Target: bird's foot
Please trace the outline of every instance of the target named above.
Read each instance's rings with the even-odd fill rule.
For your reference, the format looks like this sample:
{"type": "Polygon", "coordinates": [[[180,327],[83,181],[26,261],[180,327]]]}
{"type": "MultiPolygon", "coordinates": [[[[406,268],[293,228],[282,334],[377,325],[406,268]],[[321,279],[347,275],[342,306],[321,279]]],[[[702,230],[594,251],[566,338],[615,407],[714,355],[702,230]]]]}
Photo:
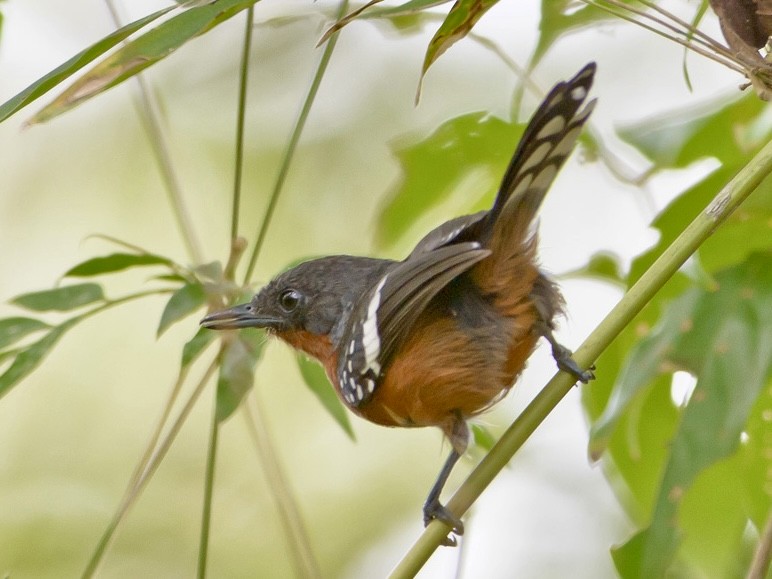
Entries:
{"type": "Polygon", "coordinates": [[[451,527],[452,531],[443,541],[443,546],[457,546],[457,541],[453,534],[459,536],[463,535],[464,531],[464,523],[437,500],[426,503],[423,508],[424,524],[427,527],[432,520],[438,520],[451,527]]]}
{"type": "Polygon", "coordinates": [[[579,381],[586,384],[591,380],[595,379],[594,371],[595,367],[593,364],[588,370],[582,370],[572,356],[572,352],[567,348],[557,343],[553,343],[552,354],[559,368],[575,377],[579,381]]]}

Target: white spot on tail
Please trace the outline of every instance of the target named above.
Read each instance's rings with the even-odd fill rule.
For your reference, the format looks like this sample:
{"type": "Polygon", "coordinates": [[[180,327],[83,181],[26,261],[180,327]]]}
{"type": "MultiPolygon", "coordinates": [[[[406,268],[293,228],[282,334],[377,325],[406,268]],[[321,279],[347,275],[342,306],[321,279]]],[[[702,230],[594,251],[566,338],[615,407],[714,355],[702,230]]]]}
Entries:
{"type": "Polygon", "coordinates": [[[550,156],[551,159],[568,156],[571,153],[582,130],[582,126],[575,126],[566,133],[558,145],[555,147],[550,156]]]}
{"type": "Polygon", "coordinates": [[[564,128],[566,123],[564,118],[561,116],[556,116],[546,123],[539,132],[536,136],[537,139],[543,139],[559,133],[564,128]]]}
{"type": "Polygon", "coordinates": [[[545,166],[539,174],[535,178],[532,185],[533,188],[541,190],[545,190],[549,188],[557,173],[557,166],[550,164],[545,166]]]}
{"type": "Polygon", "coordinates": [[[362,327],[362,342],[365,354],[365,367],[361,373],[365,373],[370,368],[377,376],[380,372],[381,368],[378,358],[380,351],[380,339],[377,322],[377,311],[379,307],[381,299],[381,293],[387,278],[386,274],[378,284],[374,291],[367,309],[367,314],[362,327]]]}
{"type": "Polygon", "coordinates": [[[547,156],[552,147],[552,143],[546,142],[539,145],[536,149],[525,161],[519,171],[523,173],[536,166],[544,160],[547,156]]]}
{"type": "Polygon", "coordinates": [[[570,91],[570,97],[576,101],[580,101],[587,97],[587,90],[581,86],[577,86],[570,91]]]}

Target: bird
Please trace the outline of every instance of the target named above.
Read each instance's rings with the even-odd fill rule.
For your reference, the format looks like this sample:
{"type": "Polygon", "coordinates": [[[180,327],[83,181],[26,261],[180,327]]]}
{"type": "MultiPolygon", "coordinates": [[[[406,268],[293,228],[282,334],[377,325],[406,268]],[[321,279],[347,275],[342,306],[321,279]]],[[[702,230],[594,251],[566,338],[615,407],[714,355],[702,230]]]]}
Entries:
{"type": "Polygon", "coordinates": [[[592,84],[597,65],[591,61],[569,80],[556,84],[542,101],[526,127],[504,175],[491,209],[451,219],[427,233],[402,261],[336,254],[306,261],[276,276],[247,303],[211,313],[201,320],[202,327],[219,330],[260,328],[320,362],[340,399],[355,414],[376,424],[392,427],[439,427],[452,447],[423,506],[424,525],[437,518],[450,528],[444,544],[455,545],[455,535],[463,535],[464,523],[441,503],[440,496],[450,473],[471,442],[469,420],[497,403],[513,386],[541,337],[549,342],[557,367],[584,384],[594,378],[594,366],[583,370],[555,337],[556,319],[564,314],[565,303],[557,285],[538,265],[536,215],[561,166],[574,149],[584,125],[596,104],[595,98],[583,106],[592,84]]]}

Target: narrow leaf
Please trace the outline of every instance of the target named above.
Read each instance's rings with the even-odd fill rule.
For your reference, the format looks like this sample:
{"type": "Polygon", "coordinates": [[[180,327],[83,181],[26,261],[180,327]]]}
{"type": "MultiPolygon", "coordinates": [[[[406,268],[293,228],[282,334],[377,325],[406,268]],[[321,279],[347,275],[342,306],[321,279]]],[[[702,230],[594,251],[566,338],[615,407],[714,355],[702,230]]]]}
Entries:
{"type": "Polygon", "coordinates": [[[599,10],[593,6],[582,3],[578,4],[571,0],[541,0],[541,19],[539,25],[539,39],[532,56],[529,68],[535,68],[547,52],[555,45],[558,38],[571,33],[582,30],[615,17],[603,10],[599,10]]]}
{"type": "Polygon", "coordinates": [[[421,76],[422,80],[431,65],[449,48],[468,34],[476,23],[498,0],[457,0],[451,9],[443,23],[429,43],[425,56],[421,76]]]}
{"type": "Polygon", "coordinates": [[[212,331],[205,328],[200,328],[193,338],[185,344],[182,351],[181,366],[183,370],[191,364],[217,336],[217,332],[212,331]]]}
{"type": "Polygon", "coordinates": [[[16,357],[13,362],[0,377],[0,398],[7,394],[10,390],[13,387],[26,377],[40,364],[43,359],[68,329],[72,327],[75,323],[68,322],[54,328],[40,340],[20,352],[16,357]]]}
{"type": "Polygon", "coordinates": [[[110,34],[79,53],[22,91],[0,106],[0,122],[11,116],[74,74],[88,64],[148,24],[177,7],[171,6],[160,10],[127,25],[110,34]]]}
{"type": "Polygon", "coordinates": [[[31,333],[49,328],[49,325],[37,319],[21,317],[13,317],[0,320],[0,348],[3,348],[18,341],[31,333]]]}
{"type": "Polygon", "coordinates": [[[105,300],[101,285],[90,283],[84,283],[21,295],[13,299],[10,303],[35,311],[69,311],[91,303],[105,300]]]}
{"type": "Polygon", "coordinates": [[[338,397],[328,379],[324,370],[319,364],[300,353],[297,357],[297,362],[302,376],[306,384],[309,388],[319,400],[327,411],[352,440],[355,440],[355,435],[350,422],[348,414],[338,397]]]}
{"type": "Polygon", "coordinates": [[[238,337],[229,343],[224,352],[221,364],[218,382],[216,417],[220,423],[226,420],[233,414],[253,385],[255,366],[262,352],[263,338],[263,332],[249,331],[239,332],[238,337]]]}
{"type": "Polygon", "coordinates": [[[197,5],[171,18],[118,50],[87,72],[73,83],[52,102],[40,111],[31,119],[29,123],[41,123],[67,111],[93,97],[137,74],[146,68],[167,57],[188,41],[206,32],[218,24],[254,4],[258,0],[219,0],[201,5],[197,5]]]}
{"type": "MultiPolygon", "coordinates": [[[[667,374],[678,368],[686,368],[699,378],[673,435],[649,527],[619,549],[615,557],[632,564],[636,575],[644,577],[665,576],[682,538],[681,503],[700,474],[736,452],[751,412],[765,386],[772,378],[772,253],[760,253],[753,256],[746,262],[716,275],[720,291],[710,291],[695,287],[673,303],[665,317],[666,325],[647,340],[651,351],[646,361],[641,358],[635,370],[651,379],[653,374],[667,374]]],[[[734,511],[721,521],[711,521],[716,527],[748,516],[741,501],[734,501],[734,511]]],[[[736,525],[725,533],[735,533],[736,542],[740,542],[744,525],[736,525]]],[[[626,405],[613,404],[614,397],[609,404],[619,416],[626,405]]],[[[763,486],[763,478],[756,483],[763,486]]]]}
{"type": "Polygon", "coordinates": [[[205,303],[206,297],[204,289],[202,285],[195,283],[194,284],[188,283],[172,294],[162,314],[161,320],[157,332],[157,337],[163,334],[169,326],[187,316],[195,311],[205,303]]]}
{"type": "Polygon", "coordinates": [[[166,258],[151,254],[143,255],[123,253],[115,253],[110,255],[93,258],[75,266],[65,273],[63,277],[89,277],[97,275],[122,271],[134,267],[154,265],[168,265],[172,262],[166,258]]]}

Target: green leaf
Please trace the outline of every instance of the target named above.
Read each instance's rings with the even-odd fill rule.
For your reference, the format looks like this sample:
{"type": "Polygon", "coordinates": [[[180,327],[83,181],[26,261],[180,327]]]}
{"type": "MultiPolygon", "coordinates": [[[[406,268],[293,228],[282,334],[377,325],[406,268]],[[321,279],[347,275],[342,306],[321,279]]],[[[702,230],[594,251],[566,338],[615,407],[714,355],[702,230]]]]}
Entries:
{"type": "Polygon", "coordinates": [[[469,33],[480,18],[492,7],[496,4],[499,0],[456,0],[444,21],[431,40],[427,48],[422,68],[421,79],[423,78],[430,67],[446,50],[469,33]]]}
{"type": "Polygon", "coordinates": [[[22,91],[0,106],[0,122],[11,116],[74,74],[88,64],[127,38],[134,33],[175,8],[175,6],[170,6],[142,18],[123,27],[108,35],[73,57],[22,91]]]}
{"type": "Polygon", "coordinates": [[[605,252],[599,252],[592,256],[588,264],[582,267],[567,273],[561,275],[561,278],[574,277],[591,277],[617,284],[623,284],[624,282],[620,260],[617,255],[605,252]]]}
{"type": "Polygon", "coordinates": [[[445,122],[429,136],[418,143],[400,147],[394,151],[401,166],[402,175],[399,181],[392,189],[390,197],[379,218],[377,235],[381,244],[393,245],[406,234],[411,224],[450,197],[451,192],[457,192],[461,195],[469,195],[469,201],[464,202],[470,211],[483,208],[490,204],[514,148],[524,129],[524,124],[512,124],[483,112],[476,112],[457,117],[445,122]],[[469,187],[463,187],[463,183],[469,183],[469,187]]]}
{"type": "Polygon", "coordinates": [[[490,451],[496,443],[496,439],[490,431],[485,426],[477,424],[472,424],[471,429],[475,445],[485,451],[490,451]]]}
{"type": "Polygon", "coordinates": [[[161,336],[169,326],[194,312],[204,304],[206,300],[205,290],[201,284],[193,283],[189,283],[184,285],[172,294],[162,314],[157,333],[157,337],[161,336]]]}
{"type": "Polygon", "coordinates": [[[231,416],[253,385],[255,366],[262,352],[264,341],[264,333],[253,330],[239,332],[237,338],[228,343],[223,354],[218,382],[216,418],[221,423],[231,416]]]}
{"type": "Polygon", "coordinates": [[[0,320],[0,349],[16,342],[26,336],[34,332],[50,328],[49,325],[39,320],[25,317],[13,317],[0,320]]]}
{"type": "Polygon", "coordinates": [[[349,419],[348,413],[340,401],[327,376],[321,365],[302,354],[298,354],[296,359],[302,376],[306,384],[309,388],[317,397],[327,411],[352,440],[355,440],[355,435],[349,419]]]}
{"type": "MultiPolygon", "coordinates": [[[[701,288],[693,288],[673,302],[660,327],[644,340],[627,362],[617,385],[618,401],[612,396],[608,413],[602,417],[597,429],[608,435],[608,427],[629,411],[631,398],[626,392],[637,391],[656,374],[668,376],[676,369],[686,369],[699,378],[697,384],[677,426],[669,448],[649,527],[619,549],[615,556],[626,562],[625,576],[663,577],[678,548],[682,535],[678,514],[683,498],[702,472],[738,451],[741,436],[752,410],[772,376],[772,252],[753,255],[749,261],[715,275],[721,290],[710,293],[701,288]]],[[[714,525],[729,525],[740,516],[748,518],[740,502],[732,501],[738,512],[722,521],[712,521],[714,525]]],[[[734,524],[736,542],[740,542],[745,525],[734,524]]],[[[755,483],[763,487],[764,478],[755,483]]]]}
{"type": "Polygon", "coordinates": [[[591,5],[578,5],[571,0],[541,0],[541,19],[539,25],[539,39],[531,60],[530,68],[534,68],[559,38],[567,34],[585,29],[597,23],[614,18],[610,14],[591,5]]]}
{"type": "Polygon", "coordinates": [[[85,305],[99,301],[104,301],[105,297],[101,286],[93,283],[85,283],[25,294],[12,299],[11,303],[30,310],[39,311],[67,311],[79,308],[85,305]]]}
{"type": "Polygon", "coordinates": [[[168,265],[172,262],[166,258],[157,255],[147,254],[114,253],[110,255],[93,258],[86,261],[72,268],[65,273],[63,277],[89,277],[109,273],[119,272],[134,267],[154,265],[168,265]]]}
{"type": "Polygon", "coordinates": [[[43,359],[56,344],[66,331],[75,325],[75,321],[69,321],[54,328],[41,339],[18,353],[12,363],[0,377],[0,398],[7,394],[12,388],[36,369],[43,359]]]}
{"type": "Polygon", "coordinates": [[[253,5],[258,0],[219,0],[197,5],[176,15],[158,26],[128,43],[91,69],[75,81],[54,100],[31,119],[29,123],[40,123],[45,122],[67,111],[93,97],[115,86],[168,56],[190,40],[202,34],[241,11],[253,5]]]}
{"type": "Polygon", "coordinates": [[[193,338],[185,344],[182,351],[181,368],[184,369],[197,359],[199,355],[203,352],[208,345],[214,341],[217,336],[216,332],[204,328],[200,328],[193,338]]]}
{"type": "Polygon", "coordinates": [[[675,111],[658,119],[648,119],[640,124],[632,125],[618,131],[620,137],[635,147],[655,163],[656,169],[688,167],[696,161],[707,158],[715,158],[726,164],[741,165],[768,141],[771,129],[768,124],[763,122],[766,105],[752,94],[728,103],[722,99],[702,107],[675,111]]]}
{"type": "MultiPolygon", "coordinates": [[[[653,226],[661,233],[657,244],[633,262],[628,282],[631,286],[656,259],[675,239],[693,218],[706,208],[715,195],[759,149],[772,138],[772,127],[765,119],[766,106],[754,96],[737,100],[721,108],[713,104],[708,112],[700,108],[697,113],[680,111],[670,117],[628,128],[620,132],[620,136],[654,161],[657,171],[684,168],[701,159],[716,158],[721,162],[721,166],[676,198],[654,221],[653,226]]],[[[772,247],[772,237],[769,233],[768,225],[772,219],[772,178],[768,177],[741,208],[703,245],[698,254],[703,268],[709,273],[742,261],[752,252],[772,247]]]]}

